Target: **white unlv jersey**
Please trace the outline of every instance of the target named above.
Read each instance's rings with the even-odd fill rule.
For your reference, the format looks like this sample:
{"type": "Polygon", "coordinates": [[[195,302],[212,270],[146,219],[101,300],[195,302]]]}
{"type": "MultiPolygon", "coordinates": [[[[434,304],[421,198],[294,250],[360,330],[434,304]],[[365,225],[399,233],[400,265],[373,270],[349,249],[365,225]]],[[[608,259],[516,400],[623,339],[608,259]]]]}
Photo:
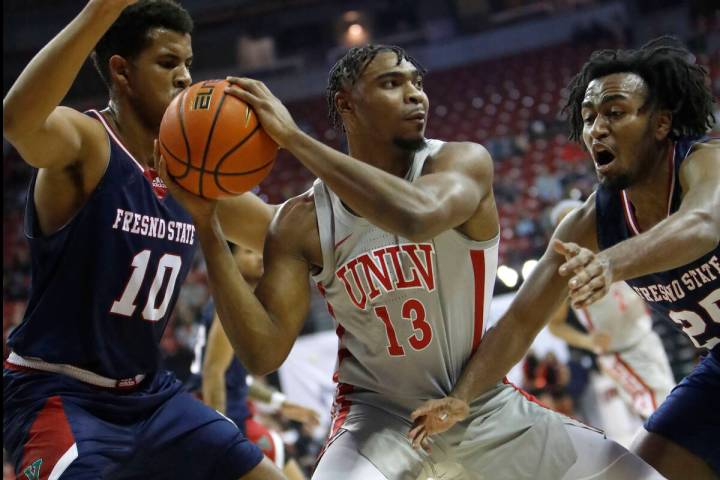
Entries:
{"type": "Polygon", "coordinates": [[[611,337],[610,351],[619,351],[629,348],[647,336],[652,330],[652,322],[645,302],[624,282],[616,282],[611,285],[608,294],[600,300],[586,308],[574,310],[578,318],[589,331],[600,330],[608,333],[611,337]]]}
{"type": "MultiPolygon", "coordinates": [[[[328,309],[336,321],[339,345],[336,379],[339,383],[337,399],[339,409],[350,400],[371,404],[405,414],[428,398],[439,398],[447,395],[458,380],[464,366],[479,343],[486,326],[497,266],[498,238],[483,242],[472,241],[452,228],[425,242],[416,243],[383,230],[350,212],[327,186],[318,180],[313,187],[323,258],[323,270],[313,278],[328,304],[328,309]]],[[[419,177],[426,159],[440,150],[443,142],[429,139],[427,146],[416,153],[406,178],[412,182],[419,177]]]]}

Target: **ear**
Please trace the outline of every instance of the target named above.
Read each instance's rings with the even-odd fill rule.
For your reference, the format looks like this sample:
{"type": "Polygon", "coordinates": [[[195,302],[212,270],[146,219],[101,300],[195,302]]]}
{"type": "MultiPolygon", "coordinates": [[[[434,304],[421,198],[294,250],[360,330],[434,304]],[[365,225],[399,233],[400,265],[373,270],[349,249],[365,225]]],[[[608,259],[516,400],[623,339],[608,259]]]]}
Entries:
{"type": "Polygon", "coordinates": [[[121,90],[127,90],[129,87],[129,62],[123,57],[119,55],[112,55],[109,60],[109,69],[111,84],[121,90]]]}
{"type": "Polygon", "coordinates": [[[353,110],[351,101],[347,92],[341,90],[335,93],[334,100],[337,111],[342,115],[343,114],[351,112],[353,110]]]}
{"type": "Polygon", "coordinates": [[[666,139],[672,130],[672,115],[671,111],[667,110],[659,110],[656,114],[655,137],[657,141],[661,141],[666,139]]]}

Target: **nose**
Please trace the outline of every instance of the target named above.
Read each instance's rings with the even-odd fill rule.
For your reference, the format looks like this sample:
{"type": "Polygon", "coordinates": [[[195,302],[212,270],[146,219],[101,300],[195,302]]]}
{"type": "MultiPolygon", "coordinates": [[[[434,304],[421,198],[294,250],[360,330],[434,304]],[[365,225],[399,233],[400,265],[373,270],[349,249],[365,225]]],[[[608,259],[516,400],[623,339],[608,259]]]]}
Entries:
{"type": "Polygon", "coordinates": [[[609,133],[608,127],[608,123],[606,120],[604,115],[597,115],[590,129],[590,134],[592,138],[598,139],[606,137],[609,133]]]}
{"type": "Polygon", "coordinates": [[[408,82],[408,86],[405,91],[406,102],[413,104],[421,104],[425,95],[424,91],[416,86],[413,82],[408,82]]]}
{"type": "Polygon", "coordinates": [[[188,67],[184,65],[180,66],[180,70],[174,80],[174,83],[177,88],[185,88],[189,86],[192,82],[192,78],[188,67]]]}

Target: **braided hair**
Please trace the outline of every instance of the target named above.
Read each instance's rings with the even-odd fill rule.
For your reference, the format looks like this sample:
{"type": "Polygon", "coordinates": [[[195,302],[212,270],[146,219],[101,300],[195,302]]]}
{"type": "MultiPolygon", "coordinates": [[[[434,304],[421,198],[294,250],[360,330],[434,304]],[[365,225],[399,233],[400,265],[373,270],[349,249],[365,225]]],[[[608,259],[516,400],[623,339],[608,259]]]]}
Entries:
{"type": "Polygon", "coordinates": [[[368,45],[363,47],[353,47],[341,58],[337,61],[330,71],[326,93],[329,120],[332,126],[338,129],[343,129],[341,116],[335,104],[335,94],[342,89],[354,86],[366,68],[379,53],[386,51],[395,53],[398,65],[404,60],[410,62],[418,71],[421,75],[425,75],[427,71],[416,59],[406,53],[404,49],[398,46],[382,45],[368,45]]]}
{"type": "Polygon", "coordinates": [[[163,28],[177,32],[191,34],[193,30],[193,22],[188,12],[174,0],[142,0],[126,8],[99,41],[92,54],[93,62],[105,85],[111,89],[111,78],[109,68],[109,59],[116,54],[128,59],[132,59],[138,56],[150,43],[149,33],[154,28],[163,28]]]}
{"type": "Polygon", "coordinates": [[[647,86],[648,94],[644,107],[666,109],[672,112],[671,139],[676,139],[683,136],[699,136],[704,134],[713,126],[713,97],[706,83],[707,69],[694,63],[694,57],[677,38],[670,36],[662,36],[651,41],[636,50],[600,50],[593,53],[588,61],[571,81],[569,85],[570,94],[563,111],[568,120],[571,140],[581,141],[583,128],[581,106],[589,83],[595,79],[616,73],[634,73],[641,77],[647,86]]]}

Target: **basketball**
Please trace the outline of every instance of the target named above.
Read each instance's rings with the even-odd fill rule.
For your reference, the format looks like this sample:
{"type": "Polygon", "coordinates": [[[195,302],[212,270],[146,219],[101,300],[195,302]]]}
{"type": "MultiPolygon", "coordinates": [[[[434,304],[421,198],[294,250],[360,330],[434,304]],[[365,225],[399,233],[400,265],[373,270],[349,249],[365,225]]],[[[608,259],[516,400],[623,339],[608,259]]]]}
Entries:
{"type": "Polygon", "coordinates": [[[241,100],[224,92],[229,83],[225,80],[209,80],[193,84],[177,96],[168,107],[162,119],[159,134],[160,151],[165,159],[169,175],[185,190],[205,198],[216,199],[241,194],[258,185],[271,171],[277,154],[278,146],[264,131],[251,107],[241,100]]]}

